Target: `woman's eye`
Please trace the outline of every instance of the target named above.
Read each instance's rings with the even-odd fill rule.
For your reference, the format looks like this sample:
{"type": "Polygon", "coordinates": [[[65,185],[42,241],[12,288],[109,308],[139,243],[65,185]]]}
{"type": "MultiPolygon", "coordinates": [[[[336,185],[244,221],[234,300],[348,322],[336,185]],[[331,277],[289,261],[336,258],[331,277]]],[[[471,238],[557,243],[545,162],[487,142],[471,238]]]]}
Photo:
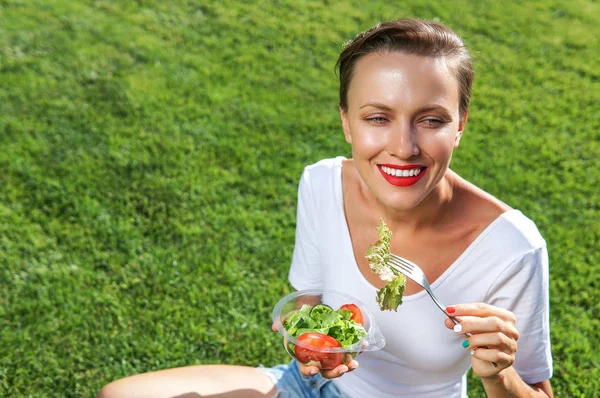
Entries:
{"type": "Polygon", "coordinates": [[[444,121],[440,119],[432,118],[426,118],[428,119],[424,119],[423,122],[426,126],[427,127],[439,127],[443,125],[444,123],[444,121]]]}
{"type": "Polygon", "coordinates": [[[373,122],[377,124],[381,124],[386,122],[387,120],[386,118],[379,116],[374,116],[376,117],[371,117],[367,118],[367,120],[373,122]]]}

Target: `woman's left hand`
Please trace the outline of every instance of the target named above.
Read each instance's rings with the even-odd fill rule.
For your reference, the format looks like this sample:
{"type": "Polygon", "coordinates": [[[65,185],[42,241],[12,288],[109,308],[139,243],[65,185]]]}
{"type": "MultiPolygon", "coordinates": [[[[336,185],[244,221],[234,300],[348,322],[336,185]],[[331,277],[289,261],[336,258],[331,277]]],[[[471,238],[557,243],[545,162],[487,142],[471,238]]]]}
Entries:
{"type": "Polygon", "coordinates": [[[460,325],[456,325],[449,319],[445,320],[445,326],[463,335],[470,333],[471,337],[465,336],[463,347],[471,352],[473,372],[481,378],[487,378],[495,376],[514,363],[517,350],[517,341],[520,335],[516,327],[516,316],[511,312],[501,308],[481,303],[455,305],[447,308],[447,313],[461,321],[460,325]]]}

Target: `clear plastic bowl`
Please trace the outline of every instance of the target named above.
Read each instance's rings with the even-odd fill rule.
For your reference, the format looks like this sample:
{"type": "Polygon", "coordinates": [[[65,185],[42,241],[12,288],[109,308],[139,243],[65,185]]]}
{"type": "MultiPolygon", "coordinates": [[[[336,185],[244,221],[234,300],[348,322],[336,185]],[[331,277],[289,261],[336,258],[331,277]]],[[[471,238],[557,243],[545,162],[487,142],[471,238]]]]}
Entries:
{"type": "MultiPolygon", "coordinates": [[[[343,353],[343,359],[342,363],[347,364],[361,352],[381,350],[385,345],[385,340],[376,323],[374,316],[362,302],[344,293],[326,289],[308,289],[294,292],[282,298],[275,306],[272,314],[273,322],[278,331],[282,335],[284,347],[290,356],[298,360],[296,356],[296,345],[314,353],[318,358],[318,353],[335,356],[343,353]],[[363,326],[367,332],[367,336],[350,346],[346,347],[334,347],[318,348],[298,340],[286,331],[282,322],[289,313],[302,307],[303,304],[325,304],[335,310],[345,304],[355,304],[361,310],[363,317],[363,326]]],[[[330,369],[336,367],[324,365],[318,362],[310,361],[309,365],[314,365],[322,369],[330,369]]]]}

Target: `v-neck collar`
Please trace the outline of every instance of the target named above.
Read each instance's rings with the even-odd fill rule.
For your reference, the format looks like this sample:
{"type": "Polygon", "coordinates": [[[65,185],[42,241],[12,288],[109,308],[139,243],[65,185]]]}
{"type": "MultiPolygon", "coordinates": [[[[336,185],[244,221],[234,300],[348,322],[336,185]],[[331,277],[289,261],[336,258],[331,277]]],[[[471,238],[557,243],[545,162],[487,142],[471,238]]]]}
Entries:
{"type": "MultiPolygon", "coordinates": [[[[344,206],[342,174],[342,165],[345,157],[340,156],[335,158],[337,170],[335,186],[335,196],[337,200],[339,220],[337,221],[343,226],[344,234],[343,238],[346,246],[350,248],[353,268],[353,271],[357,273],[358,278],[373,291],[379,290],[369,282],[362,273],[359,268],[353,246],[344,206]]],[[[483,230],[476,238],[446,270],[434,281],[430,285],[433,291],[443,283],[460,265],[486,238],[507,216],[514,212],[520,212],[513,208],[502,213],[483,230]]],[[[403,296],[403,301],[412,301],[421,298],[428,293],[424,290],[412,294],[403,296]]]]}

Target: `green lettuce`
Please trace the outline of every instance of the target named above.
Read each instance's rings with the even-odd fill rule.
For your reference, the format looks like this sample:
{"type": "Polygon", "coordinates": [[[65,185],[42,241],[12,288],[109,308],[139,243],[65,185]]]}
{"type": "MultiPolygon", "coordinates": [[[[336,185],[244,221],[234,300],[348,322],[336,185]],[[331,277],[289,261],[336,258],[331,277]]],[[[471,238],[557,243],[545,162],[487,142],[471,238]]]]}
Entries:
{"type": "Polygon", "coordinates": [[[339,341],[341,345],[345,348],[354,344],[368,335],[363,326],[351,320],[352,312],[348,310],[344,309],[333,310],[322,306],[311,312],[312,306],[305,304],[301,308],[290,313],[283,322],[284,327],[288,333],[297,338],[304,333],[309,332],[316,332],[330,336],[339,341]]]}
{"type": "Polygon", "coordinates": [[[304,304],[300,309],[290,312],[284,322],[284,327],[288,332],[290,334],[296,336],[299,330],[312,329],[316,328],[317,324],[311,317],[310,314],[311,305],[304,304]]]}
{"type": "Polygon", "coordinates": [[[381,310],[392,310],[397,311],[397,307],[402,304],[402,298],[406,285],[406,277],[387,265],[390,255],[390,242],[392,233],[387,227],[382,217],[380,219],[380,224],[377,228],[379,239],[375,245],[369,247],[367,251],[366,257],[369,262],[370,268],[387,284],[377,292],[376,298],[381,310]]]}

